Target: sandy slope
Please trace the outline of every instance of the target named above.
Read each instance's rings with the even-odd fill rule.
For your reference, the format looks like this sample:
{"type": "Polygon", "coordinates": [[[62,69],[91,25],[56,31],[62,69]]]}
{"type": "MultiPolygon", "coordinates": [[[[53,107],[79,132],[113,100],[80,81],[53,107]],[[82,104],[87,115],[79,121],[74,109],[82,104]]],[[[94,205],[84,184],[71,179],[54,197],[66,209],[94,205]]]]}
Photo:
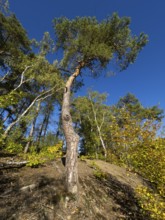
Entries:
{"type": "Polygon", "coordinates": [[[37,168],[32,168],[26,167],[19,169],[5,171],[1,172],[0,179],[0,219],[3,220],[67,220],[103,220],[101,219],[110,220],[124,219],[141,220],[145,220],[150,219],[146,216],[143,215],[141,211],[136,197],[135,190],[138,186],[146,182],[139,176],[126,170],[125,168],[121,167],[98,160],[90,161],[79,161],[79,199],[77,203],[74,198],[69,196],[65,191],[65,169],[60,160],[58,160],[37,168]],[[106,172],[106,179],[97,179],[92,173],[96,170],[90,165],[94,162],[103,172],[106,172]]]}

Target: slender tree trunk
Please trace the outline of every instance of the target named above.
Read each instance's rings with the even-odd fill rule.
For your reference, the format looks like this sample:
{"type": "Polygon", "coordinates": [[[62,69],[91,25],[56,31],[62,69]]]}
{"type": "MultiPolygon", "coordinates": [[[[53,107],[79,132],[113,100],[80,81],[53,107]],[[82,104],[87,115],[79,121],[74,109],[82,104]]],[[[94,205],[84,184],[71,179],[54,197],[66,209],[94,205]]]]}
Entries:
{"type": "Polygon", "coordinates": [[[44,127],[43,131],[44,129],[43,133],[44,141],[45,139],[45,138],[48,126],[50,117],[51,111],[49,108],[48,111],[46,115],[45,123],[44,127]]]}
{"type": "MultiPolygon", "coordinates": [[[[41,101],[40,103],[39,101],[36,109],[36,111],[35,116],[32,122],[31,128],[29,136],[30,139],[32,138],[34,134],[35,126],[37,118],[40,108],[41,101]]],[[[29,140],[26,145],[24,151],[24,153],[27,153],[32,142],[32,141],[33,140],[29,140]]]]}
{"type": "Polygon", "coordinates": [[[40,153],[40,143],[43,131],[45,120],[46,116],[44,116],[44,118],[41,125],[40,124],[38,137],[36,148],[38,153],[39,151],[40,153]]]}
{"type": "Polygon", "coordinates": [[[107,157],[107,150],[103,139],[101,133],[99,126],[97,126],[98,131],[99,135],[99,136],[101,143],[102,146],[104,151],[104,156],[106,160],[107,157]]]}
{"type": "Polygon", "coordinates": [[[78,176],[77,157],[78,149],[79,137],[74,130],[72,122],[72,118],[70,112],[70,101],[71,87],[75,78],[80,74],[80,71],[83,66],[83,62],[76,68],[75,72],[71,75],[66,83],[66,85],[63,96],[62,111],[62,124],[65,137],[66,141],[67,150],[66,159],[66,184],[67,190],[68,192],[76,195],[78,192],[78,176]]]}
{"type": "Polygon", "coordinates": [[[39,150],[41,138],[42,136],[43,138],[43,141],[45,141],[45,137],[49,121],[51,110],[51,105],[49,102],[48,105],[47,105],[45,110],[46,112],[44,116],[44,118],[39,130],[39,133],[37,142],[37,146],[38,150],[39,150]],[[42,135],[43,133],[43,136],[42,135]]]}
{"type": "Polygon", "coordinates": [[[97,114],[95,110],[94,106],[92,102],[91,97],[89,97],[91,102],[92,110],[94,115],[94,119],[97,129],[100,141],[103,148],[105,160],[107,157],[107,151],[106,146],[102,137],[101,129],[105,119],[104,118],[104,113],[103,116],[102,123],[99,125],[97,118],[97,114]]]}

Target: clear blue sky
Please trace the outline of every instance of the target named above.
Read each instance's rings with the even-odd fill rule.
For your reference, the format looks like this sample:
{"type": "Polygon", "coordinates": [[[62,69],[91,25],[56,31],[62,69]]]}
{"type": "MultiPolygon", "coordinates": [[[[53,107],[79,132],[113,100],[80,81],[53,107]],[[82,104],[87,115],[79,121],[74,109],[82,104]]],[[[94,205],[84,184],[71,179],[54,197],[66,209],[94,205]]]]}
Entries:
{"type": "Polygon", "coordinates": [[[149,35],[149,42],[139,55],[135,63],[129,67],[126,71],[119,73],[112,77],[107,78],[103,77],[95,80],[85,78],[85,86],[79,91],[79,95],[85,95],[87,88],[91,87],[95,90],[109,93],[108,100],[109,105],[117,102],[119,98],[124,96],[126,93],[131,92],[140,100],[143,105],[147,107],[155,105],[158,105],[165,110],[165,33],[164,23],[165,19],[165,0],[88,0],[9,0],[10,4],[10,8],[15,14],[27,31],[30,38],[35,38],[40,41],[44,32],[49,31],[53,37],[52,19],[56,17],[65,16],[69,18],[73,18],[77,16],[95,16],[100,20],[104,19],[106,16],[110,15],[114,12],[118,12],[119,16],[127,16],[131,17],[131,28],[133,34],[139,34],[140,32],[144,32],[149,35]]]}

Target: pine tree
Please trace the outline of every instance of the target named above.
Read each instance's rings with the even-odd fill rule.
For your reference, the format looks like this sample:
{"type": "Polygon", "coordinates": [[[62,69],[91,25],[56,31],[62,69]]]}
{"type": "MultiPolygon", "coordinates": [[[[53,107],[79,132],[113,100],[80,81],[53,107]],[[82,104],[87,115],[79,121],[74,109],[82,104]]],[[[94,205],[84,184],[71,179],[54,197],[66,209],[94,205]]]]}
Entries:
{"type": "Polygon", "coordinates": [[[66,165],[66,183],[68,192],[75,194],[77,194],[78,190],[77,154],[77,150],[79,139],[79,137],[74,130],[72,123],[72,118],[70,112],[70,101],[71,91],[74,82],[84,71],[88,69],[93,77],[95,77],[101,74],[101,70],[105,69],[112,60],[116,61],[117,65],[120,70],[125,70],[129,64],[134,62],[138,54],[147,42],[147,36],[142,32],[138,37],[132,35],[129,27],[130,23],[130,19],[126,17],[120,18],[116,13],[111,17],[109,17],[101,22],[98,22],[95,17],[78,17],[72,20],[70,20],[64,17],[54,20],[54,27],[55,31],[57,48],[63,51],[63,58],[61,62],[61,69],[65,74],[66,81],[62,106],[62,124],[67,146],[66,165]]]}

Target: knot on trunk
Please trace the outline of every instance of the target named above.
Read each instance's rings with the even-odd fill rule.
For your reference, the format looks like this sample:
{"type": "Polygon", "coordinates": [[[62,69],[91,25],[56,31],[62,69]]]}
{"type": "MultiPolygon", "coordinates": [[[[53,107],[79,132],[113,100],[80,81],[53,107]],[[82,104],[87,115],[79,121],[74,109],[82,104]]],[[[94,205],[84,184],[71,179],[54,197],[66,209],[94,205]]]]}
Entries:
{"type": "Polygon", "coordinates": [[[70,115],[66,114],[65,116],[64,114],[64,119],[65,121],[69,121],[70,119],[70,115]]]}

